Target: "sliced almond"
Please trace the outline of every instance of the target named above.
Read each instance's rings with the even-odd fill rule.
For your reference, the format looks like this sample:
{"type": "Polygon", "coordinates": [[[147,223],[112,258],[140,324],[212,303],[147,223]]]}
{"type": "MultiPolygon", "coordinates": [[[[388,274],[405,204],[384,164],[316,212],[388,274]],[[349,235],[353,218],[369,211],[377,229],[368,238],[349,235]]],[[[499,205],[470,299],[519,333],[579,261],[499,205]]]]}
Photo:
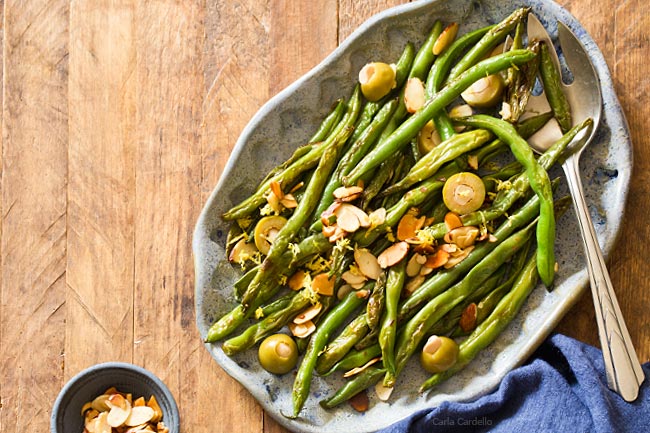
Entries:
{"type": "Polygon", "coordinates": [[[380,401],[388,401],[392,393],[394,388],[392,387],[387,387],[383,385],[383,382],[378,382],[375,386],[375,392],[380,401]]]}
{"type": "Polygon", "coordinates": [[[462,226],[454,229],[445,234],[444,238],[445,242],[456,244],[459,248],[463,249],[475,244],[480,232],[478,227],[472,226],[462,226]]]}
{"type": "Polygon", "coordinates": [[[281,188],[280,183],[276,181],[272,181],[270,184],[270,188],[273,194],[280,200],[282,199],[284,195],[281,188]]]}
{"type": "Polygon", "coordinates": [[[120,394],[112,394],[107,401],[107,405],[110,407],[110,411],[108,413],[107,420],[108,424],[112,427],[119,427],[123,425],[130,415],[132,409],[129,401],[120,394]]]}
{"type": "Polygon", "coordinates": [[[312,321],[308,321],[300,324],[296,324],[292,322],[288,324],[290,330],[293,335],[299,338],[303,338],[308,336],[312,334],[316,329],[315,325],[312,321]]]}
{"type": "Polygon", "coordinates": [[[335,227],[334,233],[330,236],[328,238],[329,242],[334,243],[340,239],[344,238],[347,234],[347,232],[340,227],[336,226],[335,227]]]}
{"type": "Polygon", "coordinates": [[[336,280],[334,276],[330,276],[326,273],[321,273],[313,277],[312,282],[312,290],[317,293],[326,296],[332,296],[333,294],[334,285],[336,280]]]}
{"type": "Polygon", "coordinates": [[[145,406],[146,404],[144,397],[140,397],[133,401],[132,406],[134,407],[145,406]]]}
{"type": "Polygon", "coordinates": [[[335,198],[345,202],[352,201],[356,199],[360,196],[363,191],[363,188],[359,186],[353,186],[349,187],[340,187],[334,190],[333,194],[335,198]]]}
{"type": "Polygon", "coordinates": [[[91,404],[91,407],[99,412],[102,412],[110,410],[109,406],[105,403],[107,402],[110,395],[108,394],[102,394],[94,399],[91,404]]]}
{"type": "Polygon", "coordinates": [[[371,222],[370,218],[366,212],[365,212],[361,209],[355,206],[351,205],[348,204],[350,211],[354,213],[357,217],[361,226],[362,227],[366,228],[370,226],[371,222]]]}
{"type": "Polygon", "coordinates": [[[94,425],[90,431],[93,433],[111,433],[112,431],[111,425],[109,423],[109,416],[110,412],[102,412],[94,419],[94,425]]]}
{"type": "Polygon", "coordinates": [[[474,170],[478,170],[479,166],[479,162],[478,157],[477,155],[469,155],[467,159],[468,166],[474,170]]]}
{"type": "Polygon", "coordinates": [[[391,245],[379,255],[377,259],[379,264],[381,268],[385,269],[396,264],[406,257],[409,249],[409,244],[403,241],[391,245]]]}
{"type": "Polygon", "coordinates": [[[369,406],[369,400],[365,390],[363,390],[351,398],[350,397],[349,403],[356,411],[360,412],[364,412],[368,410],[369,406]]]}
{"type": "Polygon", "coordinates": [[[323,225],[322,230],[323,235],[328,238],[333,236],[336,234],[338,226],[334,225],[323,225]]]}
{"type": "Polygon", "coordinates": [[[382,271],[377,259],[368,249],[364,248],[354,249],[354,257],[358,267],[362,274],[368,278],[375,280],[378,279],[382,271]]]}
{"type": "Polygon", "coordinates": [[[282,210],[282,206],[280,202],[280,198],[271,191],[265,195],[266,200],[268,204],[276,213],[280,213],[282,210]]]}
{"type": "Polygon", "coordinates": [[[470,246],[462,250],[460,250],[458,254],[454,254],[454,256],[450,257],[448,261],[444,264],[444,269],[449,269],[456,265],[465,259],[472,250],[473,250],[474,246],[470,246]]]}
{"type": "Polygon", "coordinates": [[[308,274],[305,270],[298,270],[289,278],[287,283],[290,289],[296,291],[301,289],[305,287],[305,284],[308,274]]]}
{"type": "Polygon", "coordinates": [[[377,209],[373,211],[369,214],[370,224],[370,228],[376,227],[384,223],[386,219],[386,213],[387,215],[386,209],[382,207],[377,209]]]}
{"type": "MultiPolygon", "coordinates": [[[[421,264],[417,257],[424,257],[423,255],[416,253],[408,260],[406,267],[406,276],[413,277],[419,274],[422,267],[422,262],[421,264]]],[[[426,257],[425,260],[426,263],[426,257]]]]}
{"type": "Polygon", "coordinates": [[[86,412],[92,410],[92,402],[86,402],[82,407],[81,411],[81,415],[84,416],[85,416],[86,412]]]}
{"type": "Polygon", "coordinates": [[[299,314],[293,319],[293,323],[297,324],[301,324],[311,320],[317,316],[322,309],[322,305],[319,301],[318,303],[312,305],[305,310],[299,314]]]}
{"type": "Polygon", "coordinates": [[[449,212],[445,214],[444,221],[446,225],[448,231],[450,231],[458,227],[464,226],[460,218],[456,213],[452,212],[449,212]]]}
{"type": "Polygon", "coordinates": [[[449,261],[450,255],[446,250],[442,248],[438,248],[434,254],[430,255],[427,259],[427,261],[424,266],[432,269],[436,269],[441,267],[445,265],[449,261]]]}
{"type": "Polygon", "coordinates": [[[321,221],[323,225],[324,226],[328,226],[332,224],[333,222],[333,216],[334,216],[337,209],[341,206],[340,202],[335,201],[324,211],[321,214],[321,221]]]}
{"type": "Polygon", "coordinates": [[[428,275],[434,271],[434,268],[426,267],[427,266],[422,266],[422,268],[420,270],[419,275],[423,276],[427,276],[428,275]]]}
{"type": "Polygon", "coordinates": [[[147,406],[136,406],[131,409],[131,412],[125,423],[128,426],[139,426],[143,424],[147,423],[154,417],[155,413],[153,409],[147,406]]]}
{"type": "Polygon", "coordinates": [[[422,351],[429,354],[433,354],[439,350],[442,345],[442,340],[439,336],[435,335],[430,336],[423,347],[422,351]]]}
{"type": "Polygon", "coordinates": [[[447,47],[449,47],[456,37],[459,28],[458,24],[454,22],[448,25],[440,34],[434,43],[432,49],[433,54],[437,56],[443,52],[447,47]]]}
{"type": "Polygon", "coordinates": [[[146,405],[154,410],[155,415],[154,416],[151,420],[151,422],[157,423],[161,420],[163,415],[162,410],[159,405],[156,398],[152,395],[149,400],[148,400],[146,405]]]}
{"type": "Polygon", "coordinates": [[[403,241],[410,239],[415,238],[418,230],[422,228],[426,219],[426,215],[418,218],[413,212],[408,212],[401,218],[398,224],[397,231],[397,239],[403,241]]]}
{"type": "Polygon", "coordinates": [[[344,281],[352,286],[359,285],[359,284],[364,285],[367,280],[366,276],[357,272],[353,268],[343,273],[341,277],[344,281]]]}
{"type": "Polygon", "coordinates": [[[471,331],[475,329],[477,320],[477,305],[474,303],[470,303],[463,311],[460,318],[459,323],[460,328],[466,333],[471,331]]]}
{"type": "Polygon", "coordinates": [[[425,280],[425,276],[421,275],[418,275],[408,280],[404,287],[404,293],[406,297],[408,297],[423,284],[425,280]]]}
{"type": "Polygon", "coordinates": [[[356,367],[348,371],[343,374],[343,377],[346,378],[353,376],[365,370],[365,369],[381,360],[381,357],[375,357],[362,366],[358,367],[356,367]]]}
{"type": "Polygon", "coordinates": [[[285,208],[290,209],[296,208],[298,204],[293,194],[286,194],[281,200],[280,198],[280,202],[285,208]]]}
{"type": "Polygon", "coordinates": [[[424,83],[418,77],[413,77],[408,79],[406,86],[404,90],[404,101],[406,108],[409,113],[414,113],[424,106],[425,102],[426,102],[425,95],[424,83]]]}
{"type": "Polygon", "coordinates": [[[289,192],[289,193],[293,193],[295,192],[304,186],[305,183],[302,180],[295,185],[293,186],[289,192]]]}
{"type": "Polygon", "coordinates": [[[367,290],[363,289],[361,290],[357,290],[356,293],[357,298],[368,298],[368,297],[370,294],[371,293],[367,290]]]}
{"type": "Polygon", "coordinates": [[[350,208],[355,207],[344,202],[340,207],[336,209],[335,213],[336,217],[336,222],[337,226],[349,233],[353,233],[358,230],[361,226],[359,219],[355,212],[350,208]]]}
{"type": "Polygon", "coordinates": [[[169,433],[169,429],[167,428],[163,422],[158,422],[156,429],[157,433],[169,433]]]}
{"type": "Polygon", "coordinates": [[[244,239],[240,239],[233,247],[229,256],[229,262],[234,263],[241,264],[255,256],[258,250],[253,242],[248,242],[244,239]]]}

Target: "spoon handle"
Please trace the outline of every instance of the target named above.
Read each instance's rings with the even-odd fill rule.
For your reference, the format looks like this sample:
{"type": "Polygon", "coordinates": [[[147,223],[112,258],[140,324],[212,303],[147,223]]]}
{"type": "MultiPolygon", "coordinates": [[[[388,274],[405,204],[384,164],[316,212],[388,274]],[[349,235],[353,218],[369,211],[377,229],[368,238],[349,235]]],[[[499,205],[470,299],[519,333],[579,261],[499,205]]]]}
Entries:
{"type": "Polygon", "coordinates": [[[579,174],[579,153],[569,157],[563,166],[576,211],[584,245],[590,283],[596,314],[600,342],[605,364],[608,386],[622,396],[624,400],[631,402],[637,398],[640,385],[645,378],[634,349],[615,294],[587,207],[579,174]]]}

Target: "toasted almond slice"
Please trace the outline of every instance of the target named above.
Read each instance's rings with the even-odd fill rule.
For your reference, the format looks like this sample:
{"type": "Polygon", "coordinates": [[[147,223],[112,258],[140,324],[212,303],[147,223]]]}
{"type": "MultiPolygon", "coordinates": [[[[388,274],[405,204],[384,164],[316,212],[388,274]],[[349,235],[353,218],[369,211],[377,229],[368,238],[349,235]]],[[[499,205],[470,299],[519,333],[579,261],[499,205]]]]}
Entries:
{"type": "Polygon", "coordinates": [[[424,106],[425,102],[426,102],[424,84],[418,77],[413,77],[408,79],[406,86],[404,90],[404,101],[406,108],[409,113],[414,113],[424,106]]]}
{"type": "Polygon", "coordinates": [[[419,259],[420,257],[424,258],[426,264],[426,257],[420,254],[415,253],[409,260],[406,266],[406,276],[413,277],[419,274],[422,267],[422,264],[419,259]]]}
{"type": "Polygon", "coordinates": [[[356,294],[357,298],[366,298],[369,296],[370,292],[368,290],[362,289],[364,290],[360,290],[356,291],[356,294]]]}
{"type": "Polygon", "coordinates": [[[86,402],[82,407],[81,411],[81,415],[84,416],[85,416],[86,412],[92,410],[92,402],[86,402]]]}
{"type": "Polygon", "coordinates": [[[478,170],[479,166],[479,162],[478,157],[477,155],[469,155],[467,159],[468,165],[468,166],[474,170],[478,170]]]}
{"type": "Polygon", "coordinates": [[[148,400],[146,405],[154,410],[155,415],[154,416],[150,421],[155,423],[160,421],[161,420],[163,415],[162,410],[159,405],[156,398],[152,395],[149,400],[148,400]]]}
{"type": "Polygon", "coordinates": [[[382,207],[377,209],[373,211],[369,214],[370,223],[370,227],[375,227],[380,225],[384,223],[386,219],[386,215],[387,213],[386,209],[382,207]]]}
{"type": "Polygon", "coordinates": [[[132,406],[134,407],[145,406],[146,404],[144,397],[140,397],[133,401],[132,406]]]}
{"type": "Polygon", "coordinates": [[[480,232],[478,227],[472,226],[462,226],[454,229],[445,234],[444,238],[445,242],[456,244],[460,248],[462,249],[474,244],[480,232]]]}
{"type": "Polygon", "coordinates": [[[308,321],[300,324],[296,324],[292,322],[288,324],[290,330],[293,335],[299,338],[303,338],[308,336],[312,334],[316,329],[315,325],[312,321],[308,321]]]}
{"type": "Polygon", "coordinates": [[[458,31],[459,25],[455,22],[448,25],[440,34],[434,43],[432,49],[433,54],[437,56],[443,52],[447,47],[449,47],[456,37],[458,31]]]}
{"type": "Polygon", "coordinates": [[[477,320],[477,305],[472,302],[464,309],[462,313],[459,321],[459,325],[461,329],[465,332],[469,332],[476,328],[477,320]]]}
{"type": "Polygon", "coordinates": [[[291,195],[290,193],[285,195],[284,196],[280,201],[280,202],[285,208],[290,209],[296,208],[298,204],[295,198],[292,193],[291,195]]]}
{"type": "Polygon", "coordinates": [[[363,371],[369,367],[370,366],[378,362],[381,358],[382,357],[376,357],[369,360],[366,364],[362,365],[364,366],[356,367],[348,371],[343,374],[343,377],[346,378],[353,376],[363,371]]]}
{"type": "Polygon", "coordinates": [[[276,213],[280,213],[282,210],[282,206],[280,202],[280,200],[272,191],[268,191],[270,192],[264,195],[268,204],[276,213]]]}
{"type": "Polygon", "coordinates": [[[353,289],[354,290],[352,286],[348,284],[344,284],[338,289],[337,294],[337,299],[341,300],[345,298],[349,292],[350,293],[353,289]]]}
{"type": "Polygon", "coordinates": [[[467,257],[470,252],[474,249],[474,246],[470,246],[466,248],[462,250],[461,249],[459,254],[455,254],[454,256],[449,258],[449,259],[444,265],[444,269],[449,269],[459,263],[467,257]]]}
{"type": "Polygon", "coordinates": [[[132,408],[129,417],[126,419],[125,424],[130,427],[135,426],[139,426],[143,424],[147,423],[154,417],[155,413],[153,409],[147,406],[137,406],[132,408]]]}
{"type": "Polygon", "coordinates": [[[167,428],[163,422],[158,422],[157,426],[156,427],[157,433],[169,433],[169,429],[167,428]]]}
{"type": "Polygon", "coordinates": [[[439,247],[439,249],[441,249],[447,253],[451,255],[456,253],[459,249],[457,245],[453,244],[441,244],[439,247]]]}
{"type": "Polygon", "coordinates": [[[289,192],[289,193],[293,193],[295,192],[304,186],[305,183],[302,181],[300,181],[300,182],[293,186],[289,192]]]}
{"type": "Polygon", "coordinates": [[[340,227],[336,226],[335,227],[334,233],[330,236],[328,238],[329,242],[334,243],[340,239],[344,238],[347,234],[347,232],[340,227]]]}
{"type": "Polygon", "coordinates": [[[112,386],[113,387],[109,387],[103,394],[108,395],[117,394],[121,394],[117,389],[116,387],[112,386]]]}
{"type": "Polygon", "coordinates": [[[349,399],[349,403],[356,411],[360,412],[364,412],[368,410],[369,406],[369,400],[367,394],[365,390],[364,390],[349,399]]]}
{"type": "MultiPolygon", "coordinates": [[[[95,432],[97,425],[97,417],[98,417],[100,413],[93,409],[91,411],[87,412],[87,416],[86,416],[84,424],[85,430],[89,433],[95,433],[95,432]],[[91,416],[90,417],[90,412],[94,412],[95,413],[91,416]]],[[[101,412],[105,414],[106,417],[107,413],[108,412],[101,412]]]]}
{"type": "Polygon", "coordinates": [[[403,241],[409,239],[416,238],[418,229],[419,230],[422,228],[426,219],[426,215],[419,218],[412,212],[408,212],[401,218],[398,224],[397,231],[397,236],[398,240],[403,241]]]}
{"type": "Polygon", "coordinates": [[[335,235],[336,232],[338,227],[335,225],[323,225],[322,230],[323,235],[328,238],[335,235]]]}
{"type": "Polygon", "coordinates": [[[131,411],[131,403],[125,397],[120,394],[112,394],[106,402],[107,406],[110,408],[107,419],[108,423],[111,427],[118,427],[124,424],[124,423],[129,416],[131,411]]]}
{"type": "Polygon", "coordinates": [[[336,224],[342,229],[349,233],[353,233],[360,228],[361,225],[359,219],[356,214],[352,209],[354,206],[344,203],[340,207],[336,209],[335,213],[336,217],[336,224]]]}
{"type": "Polygon", "coordinates": [[[284,195],[281,188],[280,183],[276,181],[272,181],[270,184],[270,188],[273,194],[280,200],[284,197],[284,195]]]}
{"type": "Polygon", "coordinates": [[[435,253],[427,258],[427,261],[424,266],[432,269],[436,269],[445,265],[449,260],[450,254],[442,248],[438,248],[435,253]]]}
{"type": "Polygon", "coordinates": [[[335,214],[336,210],[341,206],[341,202],[334,201],[325,211],[324,210],[321,214],[321,221],[323,225],[324,226],[328,226],[332,224],[333,220],[332,218],[335,214]]]}
{"type": "Polygon", "coordinates": [[[333,194],[335,198],[344,201],[351,201],[359,197],[362,192],[363,192],[363,188],[358,186],[354,186],[348,187],[343,186],[334,190],[333,194]]]}
{"type": "Polygon", "coordinates": [[[406,257],[409,249],[409,243],[402,241],[392,245],[382,252],[377,259],[380,266],[384,269],[394,265],[399,262],[406,257]]]}
{"type": "Polygon", "coordinates": [[[318,314],[322,309],[322,305],[319,301],[318,303],[312,305],[299,314],[293,319],[293,323],[297,324],[301,324],[311,320],[318,315],[318,314]]]}
{"type": "Polygon", "coordinates": [[[336,279],[334,276],[330,277],[327,273],[321,273],[313,277],[312,282],[312,290],[317,293],[326,296],[332,296],[333,292],[334,286],[336,279]]]}
{"type": "Polygon", "coordinates": [[[106,403],[108,399],[111,396],[108,394],[102,394],[94,399],[91,404],[91,407],[99,412],[102,412],[110,410],[109,406],[106,403]]]}
{"type": "Polygon", "coordinates": [[[110,412],[102,412],[94,419],[94,425],[90,431],[93,433],[112,433],[111,425],[109,423],[109,418],[110,412]]]}
{"type": "Polygon", "coordinates": [[[362,274],[368,278],[375,280],[379,277],[382,271],[377,259],[369,250],[365,248],[361,248],[357,249],[355,247],[354,253],[354,257],[358,267],[362,274]]]}
{"type": "Polygon", "coordinates": [[[305,270],[301,269],[297,271],[289,278],[287,283],[290,289],[296,291],[301,289],[304,287],[306,278],[307,278],[308,274],[305,270]]]}
{"type": "Polygon", "coordinates": [[[445,214],[444,221],[445,223],[448,231],[450,231],[458,227],[464,226],[460,218],[456,213],[452,212],[448,212],[445,214]]]}
{"type": "Polygon", "coordinates": [[[406,297],[410,296],[416,289],[420,287],[425,280],[425,276],[421,275],[417,275],[409,280],[405,285],[404,288],[404,293],[406,297]]]}
{"type": "Polygon", "coordinates": [[[392,387],[387,387],[383,385],[383,382],[379,381],[375,386],[375,392],[380,401],[388,401],[392,393],[394,388],[392,387]]]}
{"type": "Polygon", "coordinates": [[[248,242],[244,239],[240,239],[234,246],[231,251],[229,257],[229,262],[240,264],[249,259],[253,257],[258,251],[258,250],[253,242],[248,242]]]}
{"type": "Polygon", "coordinates": [[[489,242],[493,243],[498,241],[498,238],[492,234],[489,234],[488,238],[488,242],[489,242]]]}
{"type": "Polygon", "coordinates": [[[419,275],[423,276],[427,276],[428,275],[434,271],[434,269],[429,267],[423,266],[422,265],[421,271],[420,269],[419,275]]]}
{"type": "Polygon", "coordinates": [[[350,211],[351,211],[356,215],[359,220],[360,226],[365,228],[370,226],[371,222],[370,218],[366,212],[365,212],[361,209],[355,206],[351,205],[348,204],[350,211]]]}
{"type": "Polygon", "coordinates": [[[352,270],[348,270],[341,275],[341,278],[347,283],[354,287],[354,286],[359,284],[364,285],[367,279],[365,275],[359,273],[352,270]]]}

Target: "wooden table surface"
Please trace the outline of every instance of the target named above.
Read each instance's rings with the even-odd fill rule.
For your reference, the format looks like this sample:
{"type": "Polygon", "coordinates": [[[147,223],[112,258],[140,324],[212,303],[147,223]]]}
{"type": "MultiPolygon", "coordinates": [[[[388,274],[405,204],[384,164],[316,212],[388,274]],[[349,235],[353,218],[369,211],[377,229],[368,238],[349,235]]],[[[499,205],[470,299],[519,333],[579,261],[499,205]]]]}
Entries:
{"type": "MultiPolygon", "coordinates": [[[[292,0],[157,0],[27,1],[0,0],[4,17],[2,31],[2,143],[0,254],[0,432],[47,431],[52,404],[64,382],[84,368],[103,361],[127,361],[147,367],[164,380],[177,398],[184,432],[284,432],[241,386],[223,372],[206,352],[195,328],[191,234],[200,209],[215,185],[240,131],[263,103],[320,61],[370,15],[405,1],[292,0]]],[[[605,53],[634,141],[634,168],[628,208],[620,241],[611,256],[609,269],[640,360],[650,359],[650,282],[646,271],[650,248],[650,103],[650,33],[650,3],[644,0],[562,0],[562,4],[578,18],[605,53]]],[[[595,321],[589,292],[560,324],[559,331],[598,346],[595,321]]]]}

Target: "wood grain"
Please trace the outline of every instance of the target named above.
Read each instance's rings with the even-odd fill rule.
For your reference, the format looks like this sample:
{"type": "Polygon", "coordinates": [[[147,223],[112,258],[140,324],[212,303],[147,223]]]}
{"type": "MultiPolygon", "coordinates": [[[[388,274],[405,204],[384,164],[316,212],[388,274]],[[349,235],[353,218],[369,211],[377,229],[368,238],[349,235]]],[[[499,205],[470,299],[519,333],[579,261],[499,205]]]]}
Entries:
{"type": "Polygon", "coordinates": [[[48,431],[49,411],[63,382],[63,363],[65,328],[66,210],[67,154],[68,130],[67,82],[68,9],[66,1],[52,1],[46,9],[36,2],[6,1],[4,5],[3,81],[2,208],[0,254],[1,281],[0,295],[0,387],[2,408],[0,412],[0,430],[4,432],[48,431]]]}
{"type": "MultiPolygon", "coordinates": [[[[195,326],[191,235],[198,213],[217,182],[241,130],[264,103],[327,56],[368,17],[407,0],[335,0],[301,1],[280,0],[186,1],[168,0],[24,1],[0,1],[3,15],[0,76],[3,82],[0,193],[0,432],[47,431],[52,404],[64,381],[87,366],[104,361],[127,361],[142,365],[160,376],[174,393],[181,412],[182,432],[285,432],[240,385],[219,368],[204,348],[195,326]]],[[[563,0],[559,2],[578,18],[604,53],[634,141],[634,167],[628,207],[621,238],[610,258],[612,278],[639,357],[650,361],[650,299],[646,260],[650,252],[650,201],[650,136],[648,96],[650,89],[649,45],[650,5],[642,0],[590,2],[586,0],[563,0]]],[[[556,330],[597,346],[598,341],[591,297],[587,292],[556,330]]]]}

